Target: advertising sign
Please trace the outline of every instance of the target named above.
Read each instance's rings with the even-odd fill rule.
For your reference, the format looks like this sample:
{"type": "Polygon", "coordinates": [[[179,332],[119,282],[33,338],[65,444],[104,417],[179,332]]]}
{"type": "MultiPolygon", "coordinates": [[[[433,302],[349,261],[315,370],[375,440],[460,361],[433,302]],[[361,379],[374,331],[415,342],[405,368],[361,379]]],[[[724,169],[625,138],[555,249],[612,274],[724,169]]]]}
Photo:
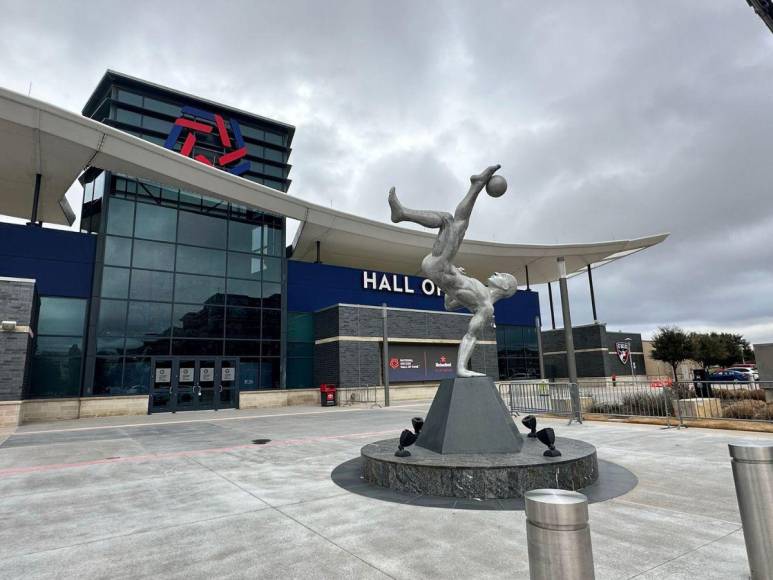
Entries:
{"type": "Polygon", "coordinates": [[[235,378],[235,370],[236,369],[232,368],[223,367],[221,370],[222,374],[222,381],[233,381],[235,378]]]}
{"type": "Polygon", "coordinates": [[[398,345],[390,345],[389,352],[389,382],[403,382],[437,380],[453,377],[455,372],[457,345],[446,345],[402,344],[398,345]]]}
{"type": "Polygon", "coordinates": [[[155,375],[155,383],[169,383],[171,379],[171,368],[156,368],[155,375]]]}
{"type": "Polygon", "coordinates": [[[200,382],[212,382],[214,379],[214,368],[201,367],[200,370],[200,382]]]}
{"type": "Polygon", "coordinates": [[[184,382],[192,382],[194,378],[194,368],[190,367],[182,367],[178,370],[180,371],[179,376],[179,382],[183,383],[184,382]]]}

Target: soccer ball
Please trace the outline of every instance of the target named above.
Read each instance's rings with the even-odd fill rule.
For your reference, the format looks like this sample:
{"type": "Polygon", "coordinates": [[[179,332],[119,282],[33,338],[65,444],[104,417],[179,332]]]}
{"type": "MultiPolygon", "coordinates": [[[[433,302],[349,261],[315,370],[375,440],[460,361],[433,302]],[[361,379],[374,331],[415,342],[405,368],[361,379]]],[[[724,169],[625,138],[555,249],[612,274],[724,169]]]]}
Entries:
{"type": "Polygon", "coordinates": [[[507,188],[507,183],[504,177],[498,175],[494,175],[488,182],[486,185],[486,192],[491,196],[496,198],[502,196],[506,192],[507,188]]]}

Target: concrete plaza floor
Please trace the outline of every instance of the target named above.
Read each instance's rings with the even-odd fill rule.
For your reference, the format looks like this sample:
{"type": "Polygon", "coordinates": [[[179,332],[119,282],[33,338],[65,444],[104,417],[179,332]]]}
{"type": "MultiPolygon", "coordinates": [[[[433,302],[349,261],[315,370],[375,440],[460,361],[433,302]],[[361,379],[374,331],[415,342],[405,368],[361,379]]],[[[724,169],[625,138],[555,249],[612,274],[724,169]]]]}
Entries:
{"type": "MultiPolygon", "coordinates": [[[[388,502],[348,492],[331,481],[332,469],[356,456],[364,443],[397,435],[415,415],[425,415],[427,403],[411,403],[385,409],[309,408],[208,412],[25,425],[8,436],[0,450],[0,578],[15,578],[408,578],[528,578],[524,512],[423,507],[388,502]],[[257,439],[271,439],[270,444],[253,444],[257,439]]],[[[564,421],[544,420],[562,435],[583,439],[597,446],[599,458],[624,466],[638,476],[639,484],[626,495],[589,506],[597,579],[735,579],[749,576],[726,443],[740,440],[773,441],[773,435],[701,429],[663,430],[656,426],[593,422],[567,427],[564,421]]]]}

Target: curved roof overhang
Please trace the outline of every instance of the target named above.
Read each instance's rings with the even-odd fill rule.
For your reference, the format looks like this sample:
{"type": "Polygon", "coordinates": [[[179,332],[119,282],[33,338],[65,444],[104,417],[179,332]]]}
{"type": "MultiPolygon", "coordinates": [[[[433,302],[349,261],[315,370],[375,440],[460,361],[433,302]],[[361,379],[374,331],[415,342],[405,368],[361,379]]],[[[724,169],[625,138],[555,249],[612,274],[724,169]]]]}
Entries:
{"type": "MultiPolygon", "coordinates": [[[[328,264],[410,274],[417,273],[421,259],[432,246],[435,235],[367,219],[324,207],[227,173],[93,120],[17,93],[0,88],[0,214],[29,219],[36,173],[42,175],[38,219],[54,224],[72,224],[73,215],[63,195],[86,167],[94,167],[146,179],[302,221],[293,244],[292,259],[306,261],[316,261],[316,241],[321,243],[323,261],[328,264]]],[[[469,240],[463,242],[457,261],[474,277],[485,278],[495,271],[512,272],[523,284],[527,265],[531,284],[557,280],[556,258],[564,256],[569,274],[591,265],[600,265],[664,241],[666,234],[643,238],[586,244],[542,245],[506,244],[469,240]]]]}

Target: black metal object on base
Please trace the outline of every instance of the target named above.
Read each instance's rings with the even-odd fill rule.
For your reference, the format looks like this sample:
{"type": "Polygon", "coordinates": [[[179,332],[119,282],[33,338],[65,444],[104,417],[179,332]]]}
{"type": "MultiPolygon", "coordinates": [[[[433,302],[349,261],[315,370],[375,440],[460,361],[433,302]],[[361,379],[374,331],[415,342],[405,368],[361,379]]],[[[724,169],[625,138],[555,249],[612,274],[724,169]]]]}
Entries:
{"type": "Polygon", "coordinates": [[[519,453],[523,445],[523,440],[492,379],[486,376],[446,379],[441,382],[415,445],[440,454],[470,454],[519,453]]]}

